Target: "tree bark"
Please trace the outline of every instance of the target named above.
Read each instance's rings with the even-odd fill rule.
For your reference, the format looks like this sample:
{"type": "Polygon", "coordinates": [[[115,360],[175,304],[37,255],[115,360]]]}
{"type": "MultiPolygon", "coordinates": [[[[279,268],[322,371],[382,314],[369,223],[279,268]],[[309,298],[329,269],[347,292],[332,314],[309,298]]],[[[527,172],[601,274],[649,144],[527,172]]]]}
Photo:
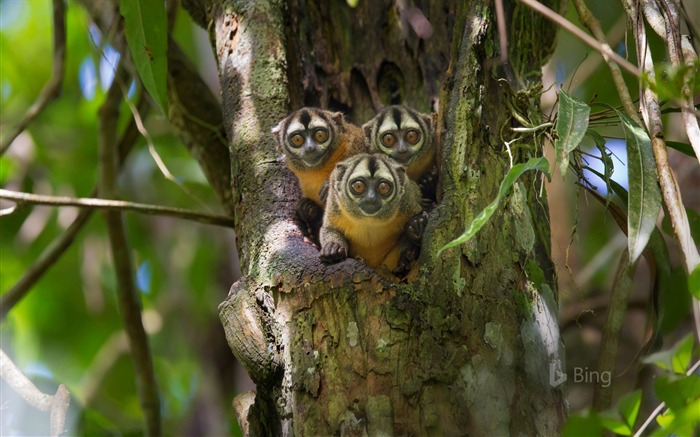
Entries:
{"type": "MultiPolygon", "coordinates": [[[[195,2],[184,2],[200,22],[209,22],[220,71],[224,122],[231,153],[232,196],[243,278],[232,286],[228,299],[220,305],[220,315],[232,350],[258,386],[254,401],[249,393],[235,404],[242,427],[251,435],[557,435],[567,411],[562,387],[550,385],[550,368],[561,369],[561,346],[556,319],[555,279],[549,253],[546,199],[540,196],[540,177],[523,178],[482,231],[468,243],[437,256],[438,249],[459,235],[470,220],[494,198],[511,160],[504,144],[515,136],[508,128],[519,125],[512,113],[537,118],[541,66],[553,49],[554,29],[520,6],[505,2],[510,45],[510,67],[499,64],[495,16],[492,1],[440,2],[363,1],[354,10],[341,1],[211,0],[198,10],[195,2]],[[344,110],[352,121],[362,124],[383,106],[402,102],[427,112],[438,106],[440,204],[430,217],[418,266],[402,282],[351,259],[329,267],[320,263],[317,249],[305,242],[292,220],[299,190],[274,145],[270,129],[292,109],[310,105],[344,110]]],[[[515,163],[540,154],[533,138],[523,138],[510,145],[515,163]]],[[[557,10],[558,0],[548,3],[557,10]]]]}

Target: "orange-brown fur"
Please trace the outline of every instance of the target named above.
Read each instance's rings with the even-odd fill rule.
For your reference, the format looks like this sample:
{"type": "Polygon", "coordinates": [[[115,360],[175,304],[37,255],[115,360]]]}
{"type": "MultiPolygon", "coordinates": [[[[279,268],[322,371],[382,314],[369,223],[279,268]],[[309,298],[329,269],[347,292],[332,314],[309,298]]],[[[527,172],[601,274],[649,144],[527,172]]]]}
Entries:
{"type": "Polygon", "coordinates": [[[331,172],[335,167],[337,163],[353,155],[363,152],[365,148],[363,135],[361,129],[354,125],[346,124],[342,140],[322,167],[313,169],[307,169],[296,167],[290,163],[289,167],[298,179],[303,196],[312,199],[318,206],[325,207],[319,197],[319,192],[324,182],[328,180],[331,172]]]}
{"type": "Polygon", "coordinates": [[[373,269],[385,264],[391,271],[397,268],[400,254],[403,247],[401,235],[407,222],[411,216],[398,213],[390,219],[376,219],[368,217],[353,221],[351,214],[341,205],[339,206],[341,213],[329,217],[330,224],[342,232],[348,240],[350,251],[348,256],[360,258],[373,269]]]}
{"type": "Polygon", "coordinates": [[[431,147],[428,153],[425,154],[418,160],[409,164],[406,168],[406,172],[410,179],[415,181],[419,181],[421,177],[431,169],[435,162],[435,151],[433,147],[431,147]]]}

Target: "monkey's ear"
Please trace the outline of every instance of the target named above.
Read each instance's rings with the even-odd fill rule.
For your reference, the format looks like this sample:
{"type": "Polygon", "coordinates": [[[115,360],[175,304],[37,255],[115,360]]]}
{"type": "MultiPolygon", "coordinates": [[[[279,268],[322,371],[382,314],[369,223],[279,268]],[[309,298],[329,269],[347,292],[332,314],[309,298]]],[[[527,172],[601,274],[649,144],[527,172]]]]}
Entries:
{"type": "Polygon", "coordinates": [[[433,114],[434,113],[420,113],[421,118],[423,119],[428,126],[434,126],[433,121],[434,121],[433,114]]]}
{"type": "Polygon", "coordinates": [[[336,123],[340,125],[344,124],[345,120],[344,114],[341,112],[332,112],[331,115],[332,120],[336,122],[336,123]]]}
{"type": "Polygon", "coordinates": [[[282,125],[284,120],[282,120],[275,126],[271,129],[272,134],[276,136],[277,136],[280,131],[281,131],[282,125]]]}

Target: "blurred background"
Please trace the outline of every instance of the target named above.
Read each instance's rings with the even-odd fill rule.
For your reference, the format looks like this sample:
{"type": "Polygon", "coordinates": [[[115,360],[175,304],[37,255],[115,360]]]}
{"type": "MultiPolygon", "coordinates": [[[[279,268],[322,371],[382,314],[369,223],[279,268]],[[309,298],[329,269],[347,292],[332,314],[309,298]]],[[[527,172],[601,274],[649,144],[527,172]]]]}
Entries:
{"type": "MultiPolygon", "coordinates": [[[[176,219],[127,213],[125,218],[143,304],[160,389],[165,435],[239,435],[231,405],[234,394],[253,388],[251,382],[237,364],[226,343],[216,308],[239,275],[233,230],[176,219]]],[[[96,213],[77,237],[73,245],[0,324],[0,347],[43,392],[53,394],[60,382],[66,385],[72,396],[68,425],[70,435],[141,435],[142,423],[134,374],[116,303],[115,283],[104,222],[96,213]]],[[[61,97],[48,106],[0,160],[0,185],[5,189],[43,194],[90,198],[97,183],[97,110],[113,77],[118,54],[105,42],[81,7],[69,0],[67,11],[67,61],[61,97]]],[[[567,368],[596,368],[598,349],[612,278],[627,241],[604,206],[579,188],[571,171],[563,182],[557,171],[547,189],[551,211],[552,249],[559,282],[560,322],[567,353],[567,368]]],[[[51,74],[52,28],[50,0],[1,0],[0,7],[0,129],[4,135],[33,102],[51,74]]],[[[153,110],[145,122],[157,152],[177,181],[168,180],[159,169],[142,138],[129,155],[119,180],[122,197],[134,202],[182,207],[222,214],[216,198],[195,161],[169,129],[167,120],[153,110]]],[[[34,206],[0,218],[0,293],[10,289],[53,240],[68,228],[77,215],[77,209],[34,206]]],[[[581,100],[620,104],[603,59],[570,35],[560,31],[556,53],[544,70],[543,112],[550,114],[555,106],[556,94],[560,87],[581,100]]],[[[648,304],[651,287],[649,271],[643,262],[638,271],[623,334],[616,383],[622,393],[636,386],[649,387],[653,373],[635,360],[648,339],[648,304]]],[[[3,381],[0,386],[0,435],[45,435],[48,429],[49,416],[25,404],[3,381]]],[[[178,12],[174,35],[217,97],[219,93],[217,72],[206,32],[194,25],[185,11],[178,12]]],[[[667,347],[692,330],[687,288],[668,224],[662,223],[676,271],[678,297],[670,299],[658,347],[667,347]]],[[[696,241],[700,241],[700,168],[695,160],[673,150],[668,151],[679,182],[696,241]]],[[[587,4],[601,22],[612,48],[634,59],[634,48],[625,49],[626,22],[618,2],[587,0],[587,4]]],[[[626,187],[626,157],[624,140],[610,139],[607,144],[615,167],[613,178],[626,187]]],[[[570,382],[568,388],[572,412],[591,406],[592,384],[570,382]]],[[[667,138],[687,143],[677,117],[672,114],[666,118],[667,138]]],[[[700,29],[700,4],[685,2],[696,29],[700,29]]],[[[643,414],[655,406],[652,394],[644,397],[643,414]]],[[[591,174],[590,180],[604,193],[606,185],[591,174]]],[[[622,133],[610,127],[609,137],[622,137],[622,133]]],[[[566,18],[578,23],[572,6],[566,18]]],[[[634,97],[637,93],[634,81],[627,82],[634,97]]],[[[586,147],[599,154],[592,141],[586,147]]],[[[13,205],[2,201],[0,209],[13,205]]],[[[130,114],[122,113],[124,125],[130,114]]]]}

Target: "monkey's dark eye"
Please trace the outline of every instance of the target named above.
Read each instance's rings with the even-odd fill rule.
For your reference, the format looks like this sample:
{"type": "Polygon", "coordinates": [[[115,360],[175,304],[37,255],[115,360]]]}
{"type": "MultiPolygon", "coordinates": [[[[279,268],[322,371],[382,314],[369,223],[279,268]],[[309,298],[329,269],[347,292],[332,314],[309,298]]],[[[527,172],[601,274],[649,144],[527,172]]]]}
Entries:
{"type": "Polygon", "coordinates": [[[305,140],[303,135],[299,133],[297,133],[290,136],[289,140],[290,144],[294,147],[300,147],[304,144],[305,140]]]}
{"type": "Polygon", "coordinates": [[[409,144],[414,145],[418,143],[420,139],[421,135],[420,134],[417,130],[413,129],[407,131],[404,138],[409,144]]]}
{"type": "Polygon", "coordinates": [[[392,148],[394,147],[397,141],[396,137],[391,133],[385,133],[381,138],[382,144],[387,147],[392,148]]]}
{"type": "Polygon", "coordinates": [[[360,180],[356,180],[351,183],[351,189],[354,194],[359,195],[363,194],[366,190],[366,185],[364,181],[360,180]]]}
{"type": "Polygon", "coordinates": [[[328,131],[325,129],[319,129],[314,132],[314,140],[318,143],[323,143],[328,140],[329,135],[328,131]]]}
{"type": "Polygon", "coordinates": [[[382,181],[378,184],[377,189],[377,191],[381,196],[386,197],[390,195],[393,190],[393,187],[391,183],[387,181],[382,181]]]}

